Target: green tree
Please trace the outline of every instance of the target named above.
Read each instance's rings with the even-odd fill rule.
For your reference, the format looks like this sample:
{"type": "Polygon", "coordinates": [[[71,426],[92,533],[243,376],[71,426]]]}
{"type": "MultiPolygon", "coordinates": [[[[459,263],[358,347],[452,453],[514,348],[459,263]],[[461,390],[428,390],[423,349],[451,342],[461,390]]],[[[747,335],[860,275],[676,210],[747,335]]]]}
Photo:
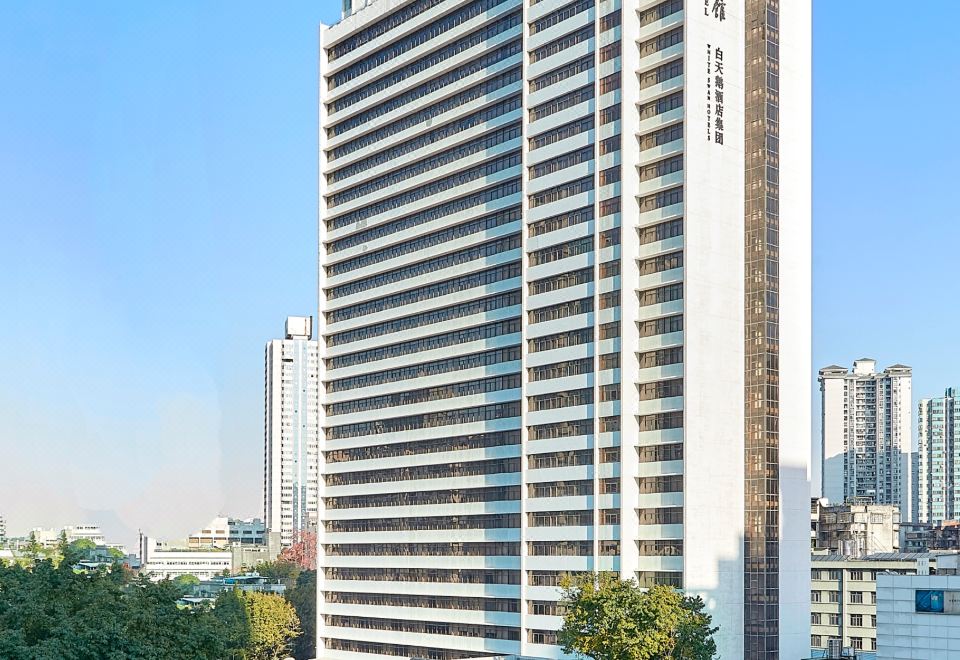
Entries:
{"type": "Polygon", "coordinates": [[[229,649],[241,648],[246,638],[243,628],[229,628],[209,610],[187,611],[178,609],[176,602],[180,595],[171,582],[152,583],[144,577],[132,581],[124,570],[104,570],[76,574],[66,560],[56,567],[51,560],[38,560],[28,569],[18,566],[0,566],[0,658],[15,660],[35,660],[53,658],[72,660],[147,658],[158,660],[176,660],[186,657],[208,660],[221,660],[228,657],[229,649]]]}
{"type": "Polygon", "coordinates": [[[110,547],[107,550],[108,555],[115,560],[121,560],[125,559],[126,555],[122,551],[117,548],[110,547]]]}
{"type": "Polygon", "coordinates": [[[611,573],[583,574],[567,579],[563,586],[564,622],[557,639],[567,653],[576,653],[599,660],[709,660],[717,654],[713,634],[719,629],[711,626],[711,616],[703,611],[705,603],[698,597],[689,597],[667,586],[656,586],[645,592],[633,580],[625,581],[611,573]]]}
{"type": "Polygon", "coordinates": [[[288,587],[292,587],[301,572],[300,566],[295,562],[279,559],[274,561],[261,562],[254,566],[253,570],[262,576],[275,580],[283,580],[288,582],[288,587]]]}
{"type": "Polygon", "coordinates": [[[233,590],[221,594],[217,599],[214,611],[224,625],[234,631],[246,629],[248,633],[241,656],[245,660],[275,660],[288,656],[293,640],[300,635],[299,620],[293,606],[282,597],[277,595],[250,591],[233,590]],[[239,616],[242,610],[243,619],[239,616]]]}
{"type": "Polygon", "coordinates": [[[317,570],[305,570],[298,576],[295,587],[286,592],[285,597],[293,605],[299,619],[303,633],[294,641],[293,650],[293,656],[298,660],[306,660],[316,657],[316,614],[317,592],[317,570]]]}
{"type": "Polygon", "coordinates": [[[185,575],[187,574],[178,576],[172,580],[173,585],[176,587],[181,595],[191,592],[192,588],[200,584],[200,579],[193,575],[185,575]]]}

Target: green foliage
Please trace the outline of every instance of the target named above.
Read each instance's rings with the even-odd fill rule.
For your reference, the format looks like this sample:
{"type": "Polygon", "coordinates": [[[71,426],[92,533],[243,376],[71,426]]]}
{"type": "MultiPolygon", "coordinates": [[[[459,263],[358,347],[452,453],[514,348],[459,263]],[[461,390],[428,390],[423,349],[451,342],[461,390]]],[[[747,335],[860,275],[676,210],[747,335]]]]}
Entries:
{"type": "Polygon", "coordinates": [[[192,590],[193,587],[200,584],[200,579],[193,575],[180,575],[172,580],[173,585],[176,587],[181,595],[188,593],[192,590]]]}
{"type": "Polygon", "coordinates": [[[110,557],[115,560],[123,560],[126,556],[122,551],[116,548],[107,548],[107,552],[110,557]]]}
{"type": "Polygon", "coordinates": [[[56,568],[51,560],[41,560],[28,569],[18,566],[0,566],[0,658],[12,660],[59,659],[67,660],[134,659],[178,660],[185,657],[209,660],[228,658],[230,649],[243,647],[244,630],[229,628],[209,610],[190,611],[177,609],[178,589],[170,582],[153,583],[144,578],[131,579],[129,572],[121,570],[75,573],[65,560],[56,568]]]}
{"type": "Polygon", "coordinates": [[[285,595],[287,599],[293,606],[301,623],[302,635],[295,640],[293,648],[293,656],[298,660],[307,660],[316,656],[316,614],[317,592],[317,570],[305,570],[298,577],[294,588],[288,590],[285,595]]]}
{"type": "Polygon", "coordinates": [[[300,566],[294,562],[282,560],[259,562],[252,570],[262,576],[275,580],[283,580],[288,581],[288,586],[292,586],[300,574],[301,570],[300,566]]]}
{"type": "Polygon", "coordinates": [[[716,645],[711,636],[719,629],[711,626],[711,616],[703,611],[704,603],[700,597],[689,597],[669,587],[657,586],[645,592],[635,581],[625,581],[610,572],[597,575],[585,574],[567,579],[563,586],[564,622],[557,639],[567,652],[580,654],[598,660],[709,660],[716,655],[716,645]]]}
{"type": "Polygon", "coordinates": [[[293,640],[300,635],[299,621],[293,606],[280,596],[273,594],[235,590],[228,592],[224,592],[218,597],[214,610],[215,614],[227,628],[236,633],[245,629],[248,633],[244,640],[243,648],[239,655],[245,660],[276,660],[287,656],[293,640]]]}

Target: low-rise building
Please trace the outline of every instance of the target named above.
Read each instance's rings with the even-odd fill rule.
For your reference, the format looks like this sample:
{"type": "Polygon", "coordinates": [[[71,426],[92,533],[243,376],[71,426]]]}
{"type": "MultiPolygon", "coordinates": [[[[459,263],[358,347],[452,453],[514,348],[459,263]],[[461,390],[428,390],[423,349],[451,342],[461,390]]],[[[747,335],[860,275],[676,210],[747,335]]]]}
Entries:
{"type": "Polygon", "coordinates": [[[105,545],[105,538],[101,529],[98,525],[82,524],[78,525],[67,525],[61,529],[36,527],[31,530],[30,534],[33,539],[44,548],[55,548],[60,542],[61,536],[65,534],[68,543],[83,539],[88,540],[97,545],[105,545]]]}
{"type": "Polygon", "coordinates": [[[258,518],[244,519],[229,518],[222,516],[214,519],[206,526],[188,537],[188,547],[195,549],[206,548],[225,548],[234,543],[246,545],[264,545],[267,541],[266,527],[264,521],[258,518]]]}
{"type": "Polygon", "coordinates": [[[4,516],[0,513],[0,545],[6,542],[7,533],[6,526],[6,521],[4,516]]]}
{"type": "Polygon", "coordinates": [[[927,553],[885,553],[854,557],[837,554],[814,553],[811,558],[811,645],[814,650],[829,649],[831,640],[840,640],[839,648],[850,648],[856,651],[872,651],[876,650],[877,624],[877,590],[876,583],[877,575],[887,573],[910,574],[929,571],[935,556],[927,553]]]}
{"type": "Polygon", "coordinates": [[[877,660],[889,660],[907,658],[914,660],[956,660],[960,655],[960,571],[960,555],[938,555],[932,571],[909,575],[886,573],[877,576],[877,660]]]}
{"type": "Polygon", "coordinates": [[[905,549],[915,549],[921,551],[939,552],[956,551],[960,550],[960,521],[945,521],[938,525],[922,523],[911,524],[901,530],[905,540],[905,549]]]}
{"type": "Polygon", "coordinates": [[[141,535],[140,548],[141,572],[154,580],[173,579],[181,575],[193,575],[202,580],[209,580],[215,576],[232,570],[232,556],[229,550],[209,549],[192,549],[188,547],[177,547],[178,544],[161,543],[156,539],[141,535]]]}
{"type": "Polygon", "coordinates": [[[900,552],[900,511],[896,505],[878,504],[857,500],[837,505],[829,505],[821,500],[815,502],[811,509],[811,528],[812,540],[816,550],[824,550],[846,556],[862,556],[871,554],[900,552]],[[813,542],[813,534],[817,538],[813,542]]]}

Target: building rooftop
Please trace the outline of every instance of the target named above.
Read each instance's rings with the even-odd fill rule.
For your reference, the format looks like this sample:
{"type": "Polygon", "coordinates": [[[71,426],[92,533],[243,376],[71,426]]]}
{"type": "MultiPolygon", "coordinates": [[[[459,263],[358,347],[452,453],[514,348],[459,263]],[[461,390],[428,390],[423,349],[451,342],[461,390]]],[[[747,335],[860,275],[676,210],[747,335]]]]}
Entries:
{"type": "Polygon", "coordinates": [[[811,561],[843,562],[850,561],[915,561],[919,559],[931,559],[936,557],[938,553],[895,552],[891,553],[878,553],[857,557],[850,556],[834,553],[825,554],[811,553],[811,561]]]}

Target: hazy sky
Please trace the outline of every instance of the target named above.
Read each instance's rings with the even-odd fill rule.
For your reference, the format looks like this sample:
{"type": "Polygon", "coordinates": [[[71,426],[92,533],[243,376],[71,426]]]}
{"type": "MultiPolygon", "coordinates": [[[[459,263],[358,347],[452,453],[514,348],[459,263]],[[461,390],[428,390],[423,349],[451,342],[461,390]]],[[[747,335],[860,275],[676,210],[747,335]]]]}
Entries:
{"type": "MultiPolygon", "coordinates": [[[[263,343],[281,332],[285,315],[315,313],[317,24],[337,17],[337,0],[265,2],[52,2],[4,0],[0,5],[0,506],[14,534],[35,527],[95,520],[129,543],[138,528],[159,536],[181,536],[219,513],[255,516],[261,512],[263,343]]],[[[943,0],[919,12],[905,12],[895,2],[821,2],[815,4],[814,351],[811,391],[816,367],[872,355],[883,365],[900,362],[915,366],[914,393],[928,395],[960,382],[960,357],[952,340],[958,306],[950,296],[960,234],[956,209],[960,155],[959,93],[960,67],[954,51],[960,4],[943,0]],[[898,38],[889,37],[894,16],[898,38]]]]}

